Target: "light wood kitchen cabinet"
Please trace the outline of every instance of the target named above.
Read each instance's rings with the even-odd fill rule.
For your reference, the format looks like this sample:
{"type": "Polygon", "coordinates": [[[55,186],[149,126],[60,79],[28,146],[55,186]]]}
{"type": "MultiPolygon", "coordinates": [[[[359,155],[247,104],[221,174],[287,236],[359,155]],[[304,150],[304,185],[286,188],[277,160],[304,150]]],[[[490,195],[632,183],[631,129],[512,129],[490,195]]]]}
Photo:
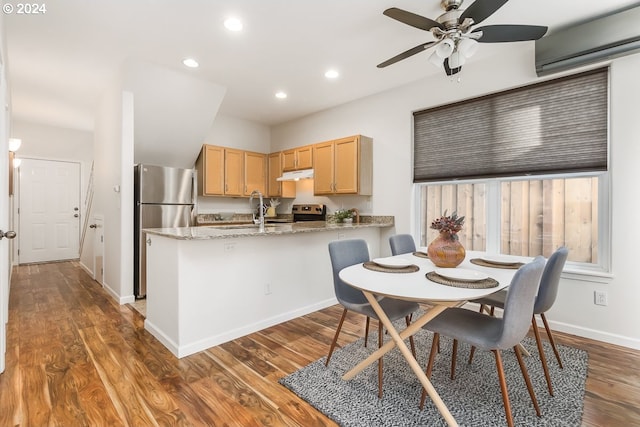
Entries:
{"type": "Polygon", "coordinates": [[[267,184],[266,180],[267,168],[267,155],[261,153],[245,151],[244,154],[244,195],[249,197],[253,190],[259,190],[263,195],[267,195],[267,184]]]}
{"type": "Polygon", "coordinates": [[[313,145],[309,145],[307,146],[299,147],[292,149],[283,151],[284,160],[283,161],[283,171],[288,171],[305,169],[309,169],[313,168],[313,145]]]}
{"type": "Polygon", "coordinates": [[[224,171],[224,148],[210,145],[204,145],[196,162],[196,166],[198,181],[198,193],[201,195],[224,195],[225,182],[224,171]]]}
{"type": "Polygon", "coordinates": [[[205,144],[202,148],[201,152],[196,162],[196,167],[198,178],[198,194],[206,196],[242,196],[244,187],[243,166],[244,160],[243,151],[229,148],[205,144]]]}
{"type": "Polygon", "coordinates": [[[244,158],[243,151],[229,148],[225,148],[225,190],[224,194],[230,196],[242,196],[244,192],[244,181],[243,170],[244,158]]]}
{"type": "Polygon", "coordinates": [[[314,195],[347,194],[372,195],[372,167],[373,163],[372,150],[372,139],[361,135],[357,135],[316,144],[313,147],[314,169],[314,195]]]}
{"type": "Polygon", "coordinates": [[[282,176],[284,159],[284,152],[269,153],[268,160],[268,185],[267,196],[270,197],[295,198],[296,194],[296,187],[295,182],[289,181],[277,181],[278,177],[282,176]]]}

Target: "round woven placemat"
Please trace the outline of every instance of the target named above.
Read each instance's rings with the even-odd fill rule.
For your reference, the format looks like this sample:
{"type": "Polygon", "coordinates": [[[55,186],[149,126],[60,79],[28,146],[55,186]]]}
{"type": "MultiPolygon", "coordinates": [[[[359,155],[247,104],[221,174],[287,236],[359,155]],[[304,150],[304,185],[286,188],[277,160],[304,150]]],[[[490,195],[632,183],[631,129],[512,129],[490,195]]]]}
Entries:
{"type": "Polygon", "coordinates": [[[413,255],[417,257],[424,258],[429,258],[427,253],[423,252],[421,252],[415,251],[417,252],[413,252],[412,256],[413,255]]]}
{"type": "Polygon", "coordinates": [[[521,262],[506,263],[498,262],[493,262],[479,258],[475,258],[470,260],[471,263],[482,266],[487,267],[495,268],[510,269],[518,269],[525,264],[521,262]]]}
{"type": "Polygon", "coordinates": [[[498,286],[498,282],[494,279],[490,278],[485,279],[476,281],[463,281],[450,279],[440,275],[433,271],[426,274],[426,278],[432,281],[440,284],[449,286],[462,288],[481,289],[490,288],[498,286]]]}
{"type": "Polygon", "coordinates": [[[399,268],[393,268],[382,266],[371,261],[363,262],[363,266],[367,269],[374,271],[380,272],[397,273],[411,273],[419,271],[419,267],[413,264],[405,267],[399,268]]]}

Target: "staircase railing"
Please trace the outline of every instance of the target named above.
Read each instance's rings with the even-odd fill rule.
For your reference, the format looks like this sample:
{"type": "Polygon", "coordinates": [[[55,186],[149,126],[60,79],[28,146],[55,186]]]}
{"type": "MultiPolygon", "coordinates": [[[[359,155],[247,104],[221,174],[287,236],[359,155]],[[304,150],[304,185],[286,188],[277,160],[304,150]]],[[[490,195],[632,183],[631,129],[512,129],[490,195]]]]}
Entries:
{"type": "Polygon", "coordinates": [[[94,192],[94,163],[92,162],[90,175],[85,196],[84,211],[84,219],[80,241],[79,254],[82,254],[85,239],[89,221],[92,203],[94,192]]]}

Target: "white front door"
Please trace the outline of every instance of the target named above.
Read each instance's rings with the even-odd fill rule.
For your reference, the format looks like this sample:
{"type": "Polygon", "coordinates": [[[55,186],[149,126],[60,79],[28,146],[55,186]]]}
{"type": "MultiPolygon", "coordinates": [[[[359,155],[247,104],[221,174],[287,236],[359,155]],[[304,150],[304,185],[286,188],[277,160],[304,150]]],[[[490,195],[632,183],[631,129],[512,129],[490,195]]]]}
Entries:
{"type": "Polygon", "coordinates": [[[19,263],[44,262],[79,258],[80,203],[80,163],[71,162],[31,159],[23,159],[20,168],[20,187],[19,216],[20,220],[19,239],[19,263]]]}

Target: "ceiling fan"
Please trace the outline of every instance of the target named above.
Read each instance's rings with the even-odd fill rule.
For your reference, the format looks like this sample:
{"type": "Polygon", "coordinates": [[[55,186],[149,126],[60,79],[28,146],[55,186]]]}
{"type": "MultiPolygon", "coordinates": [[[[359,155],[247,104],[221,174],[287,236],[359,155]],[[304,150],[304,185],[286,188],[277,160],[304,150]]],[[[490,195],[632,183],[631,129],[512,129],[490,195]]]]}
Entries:
{"type": "Polygon", "coordinates": [[[421,52],[431,47],[437,48],[428,60],[438,66],[443,63],[446,75],[453,75],[460,72],[467,58],[471,57],[477,49],[477,43],[494,43],[536,40],[542,37],[547,31],[547,26],[519,25],[491,25],[475,28],[473,26],[480,23],[490,16],[509,0],[476,0],[465,10],[460,9],[464,0],[441,0],[440,5],[446,11],[434,20],[395,7],[385,10],[383,14],[401,22],[419,29],[430,31],[437,40],[424,43],[399,54],[377,65],[378,68],[383,68],[421,52]]]}

